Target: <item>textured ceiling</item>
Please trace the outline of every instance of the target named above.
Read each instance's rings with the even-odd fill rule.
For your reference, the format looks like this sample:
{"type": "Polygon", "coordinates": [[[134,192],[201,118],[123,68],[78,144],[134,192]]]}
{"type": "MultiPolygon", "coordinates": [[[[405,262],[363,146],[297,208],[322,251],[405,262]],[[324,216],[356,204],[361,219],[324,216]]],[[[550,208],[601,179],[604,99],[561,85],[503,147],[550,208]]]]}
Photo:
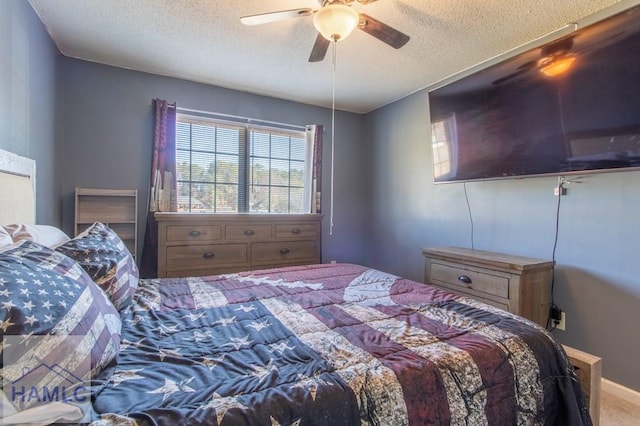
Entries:
{"type": "MultiPolygon", "coordinates": [[[[333,68],[330,50],[323,62],[307,63],[316,33],[310,16],[250,27],[239,23],[242,16],[304,7],[319,8],[317,0],[29,0],[62,54],[81,59],[316,105],[331,106],[333,68]]],[[[356,112],[368,112],[435,83],[461,70],[466,69],[619,2],[615,0],[381,0],[367,5],[354,4],[354,8],[398,29],[412,37],[408,44],[397,51],[359,30],[337,44],[336,89],[336,108],[356,112]]],[[[623,1],[631,6],[639,1],[623,1]]]]}

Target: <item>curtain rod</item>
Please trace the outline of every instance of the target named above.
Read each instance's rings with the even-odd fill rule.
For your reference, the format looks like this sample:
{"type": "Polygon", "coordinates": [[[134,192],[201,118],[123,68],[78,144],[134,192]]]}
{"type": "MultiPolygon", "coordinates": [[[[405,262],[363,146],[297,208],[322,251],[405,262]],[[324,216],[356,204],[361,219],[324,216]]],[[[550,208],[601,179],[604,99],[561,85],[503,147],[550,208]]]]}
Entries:
{"type": "Polygon", "coordinates": [[[241,116],[219,113],[215,113],[207,111],[178,107],[174,104],[169,106],[175,108],[177,112],[182,112],[200,114],[205,115],[211,117],[218,117],[241,121],[240,120],[246,121],[249,125],[250,123],[257,124],[263,124],[274,125],[282,127],[286,127],[292,129],[306,130],[306,126],[293,125],[291,124],[272,121],[256,119],[241,116]]]}

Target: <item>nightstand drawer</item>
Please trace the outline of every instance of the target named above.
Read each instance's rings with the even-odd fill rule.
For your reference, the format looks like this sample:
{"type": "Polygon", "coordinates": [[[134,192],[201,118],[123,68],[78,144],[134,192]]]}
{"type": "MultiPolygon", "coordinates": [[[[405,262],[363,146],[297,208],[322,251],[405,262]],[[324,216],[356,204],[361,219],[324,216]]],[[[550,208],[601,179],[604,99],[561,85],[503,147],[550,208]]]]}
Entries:
{"type": "Polygon", "coordinates": [[[244,225],[227,225],[225,228],[225,240],[250,240],[271,238],[272,230],[272,225],[250,224],[244,225]]]}
{"type": "Polygon", "coordinates": [[[167,270],[196,269],[221,266],[227,264],[231,264],[248,263],[247,244],[237,243],[239,244],[216,244],[202,245],[180,246],[171,246],[167,247],[167,257],[166,255],[167,270]]]}
{"type": "Polygon", "coordinates": [[[217,240],[221,239],[221,227],[216,225],[171,225],[166,228],[167,241],[170,242],[195,241],[200,241],[217,240]]]}
{"type": "Polygon", "coordinates": [[[439,287],[449,292],[481,302],[506,311],[510,311],[509,301],[506,299],[501,299],[498,301],[482,297],[476,294],[472,294],[463,290],[456,290],[453,286],[449,285],[443,285],[439,287]]]}
{"type": "Polygon", "coordinates": [[[280,224],[276,225],[276,238],[299,238],[304,239],[311,238],[315,238],[317,234],[317,226],[314,224],[292,223],[290,224],[280,224]]]}
{"type": "Polygon", "coordinates": [[[307,241],[292,241],[272,242],[256,243],[252,244],[251,252],[252,256],[252,262],[257,263],[263,263],[284,261],[299,260],[304,259],[315,260],[316,256],[316,243],[312,240],[307,241]]]}
{"type": "Polygon", "coordinates": [[[433,262],[431,265],[431,280],[435,283],[448,284],[453,288],[463,291],[470,290],[507,299],[509,298],[509,278],[489,273],[483,270],[475,270],[433,262]]]}

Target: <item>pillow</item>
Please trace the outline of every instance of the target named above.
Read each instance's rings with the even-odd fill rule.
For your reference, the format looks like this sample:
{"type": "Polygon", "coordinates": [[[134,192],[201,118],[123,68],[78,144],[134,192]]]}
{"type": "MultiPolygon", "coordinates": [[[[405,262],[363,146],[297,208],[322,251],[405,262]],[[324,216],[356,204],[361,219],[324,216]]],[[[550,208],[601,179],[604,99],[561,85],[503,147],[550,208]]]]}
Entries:
{"type": "Polygon", "coordinates": [[[133,257],[117,234],[111,229],[102,223],[96,222],[79,235],[54,249],[74,259],[105,292],[109,297],[116,308],[120,311],[131,304],[133,296],[138,284],[139,273],[133,257]]]}
{"type": "Polygon", "coordinates": [[[8,246],[9,245],[13,244],[13,240],[11,236],[4,228],[4,227],[0,226],[0,247],[8,246]]]}
{"type": "Polygon", "coordinates": [[[63,231],[56,227],[48,225],[11,224],[4,226],[5,231],[8,232],[11,236],[14,242],[26,240],[34,241],[40,244],[48,247],[52,247],[65,242],[71,239],[63,231]]]}
{"type": "MultiPolygon", "coordinates": [[[[72,356],[74,359],[90,357],[91,375],[94,376],[115,359],[119,352],[121,321],[118,312],[105,295],[78,264],[66,256],[34,242],[26,240],[14,245],[0,250],[0,326],[3,336],[51,335],[56,336],[83,336],[81,345],[70,348],[54,348],[47,354],[55,359],[51,361],[61,365],[72,356]]],[[[0,364],[5,374],[11,366],[5,366],[1,357],[0,364]]],[[[3,355],[6,348],[2,346],[3,355]]]]}

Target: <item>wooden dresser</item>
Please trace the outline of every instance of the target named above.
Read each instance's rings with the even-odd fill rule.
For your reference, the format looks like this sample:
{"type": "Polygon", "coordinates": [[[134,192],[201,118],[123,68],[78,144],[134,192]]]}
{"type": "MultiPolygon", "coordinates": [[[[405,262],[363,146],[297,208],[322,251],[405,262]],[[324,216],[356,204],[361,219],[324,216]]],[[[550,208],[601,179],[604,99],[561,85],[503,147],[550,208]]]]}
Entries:
{"type": "Polygon", "coordinates": [[[285,266],[321,263],[321,215],[244,214],[155,213],[158,224],[158,277],[176,277],[209,275],[285,266]]]}
{"type": "Polygon", "coordinates": [[[470,297],[529,319],[545,327],[550,307],[553,266],[552,261],[456,247],[436,247],[421,249],[425,259],[425,283],[442,287],[455,293],[470,297]]]}

